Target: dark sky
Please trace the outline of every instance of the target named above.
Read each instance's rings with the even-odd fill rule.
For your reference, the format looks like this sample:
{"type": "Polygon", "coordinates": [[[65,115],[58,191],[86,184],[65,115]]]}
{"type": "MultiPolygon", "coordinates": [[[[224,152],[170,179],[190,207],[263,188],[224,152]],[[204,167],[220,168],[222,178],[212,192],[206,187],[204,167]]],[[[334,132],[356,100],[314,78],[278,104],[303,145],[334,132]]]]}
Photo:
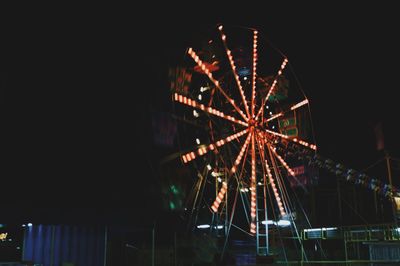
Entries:
{"type": "Polygon", "coordinates": [[[59,212],[76,207],[89,207],[100,216],[129,209],[131,219],[155,215],[146,205],[157,201],[157,177],[153,172],[157,157],[152,149],[151,110],[164,110],[169,104],[168,66],[177,64],[183,56],[185,48],[203,31],[208,30],[217,23],[255,27],[287,55],[310,101],[316,136],[321,154],[359,169],[365,168],[382,155],[375,150],[374,122],[382,121],[388,150],[399,157],[400,145],[395,131],[398,121],[397,99],[400,44],[397,35],[400,22],[393,6],[357,5],[349,6],[281,5],[250,9],[238,6],[232,11],[200,4],[191,8],[147,8],[130,12],[124,9],[74,12],[65,14],[55,13],[49,16],[10,20],[9,47],[1,52],[11,55],[13,67],[6,71],[6,92],[15,96],[6,109],[7,138],[2,139],[12,147],[5,153],[12,170],[1,186],[9,188],[2,195],[1,205],[9,208],[12,214],[21,217],[30,216],[14,209],[62,207],[59,212]],[[137,17],[138,13],[144,14],[143,18],[137,17]]]}

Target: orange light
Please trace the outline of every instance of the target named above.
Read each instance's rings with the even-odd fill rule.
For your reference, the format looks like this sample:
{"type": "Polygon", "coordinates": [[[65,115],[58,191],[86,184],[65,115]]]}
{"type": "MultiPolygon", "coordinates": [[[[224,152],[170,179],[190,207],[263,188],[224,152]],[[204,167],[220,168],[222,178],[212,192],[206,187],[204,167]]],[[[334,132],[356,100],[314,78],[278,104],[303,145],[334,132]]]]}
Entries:
{"type": "Polygon", "coordinates": [[[294,110],[306,104],[308,104],[308,100],[306,100],[308,99],[304,100],[294,105],[289,109],[294,110]]]}
{"type": "MultiPolygon", "coordinates": [[[[219,82],[218,80],[214,79],[212,73],[209,71],[206,72],[206,73],[209,78],[211,82],[213,82],[216,87],[223,96],[230,102],[237,112],[239,112],[245,121],[249,121],[247,117],[243,115],[242,111],[239,109],[237,105],[233,103],[231,98],[226,94],[224,90],[220,87],[219,82]]],[[[203,60],[198,59],[199,58],[193,50],[190,54],[189,52],[190,55],[195,61],[200,68],[208,69],[206,65],[201,61],[203,60]],[[196,60],[196,58],[197,59],[197,63],[196,60]]]]}
{"type": "Polygon", "coordinates": [[[311,149],[316,150],[316,145],[312,144],[310,144],[302,140],[298,140],[297,138],[294,138],[292,141],[300,144],[311,149]]]}
{"type": "MultiPolygon", "coordinates": [[[[248,129],[245,129],[241,131],[231,135],[223,139],[218,140],[215,144],[209,144],[208,149],[207,146],[203,146],[197,149],[196,152],[199,156],[202,156],[209,152],[207,151],[214,150],[216,145],[218,147],[225,145],[225,144],[230,142],[233,140],[242,136],[248,132],[248,129]]],[[[184,160],[185,163],[190,161],[196,158],[196,154],[194,152],[190,152],[182,156],[186,156],[187,160],[187,161],[184,160]]]]}
{"type": "Polygon", "coordinates": [[[281,156],[276,152],[275,148],[271,148],[271,150],[281,163],[287,170],[291,176],[295,176],[295,172],[291,169],[281,156]]]}
{"type": "Polygon", "coordinates": [[[282,137],[283,138],[287,139],[290,138],[286,135],[281,134],[273,131],[271,131],[267,129],[265,129],[265,131],[271,134],[282,137]]]}
{"type": "Polygon", "coordinates": [[[241,149],[230,171],[232,175],[234,173],[235,173],[237,169],[236,166],[240,164],[241,160],[246,149],[250,141],[251,133],[249,133],[246,139],[244,144],[241,149]]]}
{"type": "MultiPolygon", "coordinates": [[[[273,179],[269,165],[267,160],[265,160],[265,164],[267,169],[267,175],[271,185],[273,189],[274,195],[277,202],[278,206],[281,206],[282,204],[282,202],[278,192],[275,184],[275,180],[273,179]]],[[[281,210],[281,214],[282,216],[286,214],[285,213],[283,210],[283,213],[281,210]]]]}
{"type": "Polygon", "coordinates": [[[187,163],[187,160],[185,155],[183,155],[182,158],[184,163],[187,163]]]}
{"type": "Polygon", "coordinates": [[[222,112],[211,107],[206,108],[204,105],[197,102],[193,99],[188,98],[185,96],[175,93],[174,98],[174,100],[184,104],[201,110],[213,115],[215,115],[228,120],[244,126],[248,126],[248,123],[241,121],[243,120],[238,120],[231,116],[227,115],[222,112]]]}
{"type": "Polygon", "coordinates": [[[252,83],[252,94],[251,105],[252,117],[254,117],[255,103],[255,92],[256,78],[256,74],[257,56],[257,48],[256,50],[257,44],[257,31],[254,31],[253,46],[253,73],[252,78],[253,76],[252,83]]]}
{"type": "Polygon", "coordinates": [[[230,65],[234,75],[238,88],[241,95],[242,101],[245,107],[245,110],[247,114],[247,118],[251,117],[250,116],[249,109],[245,96],[244,91],[241,84],[238,74],[236,72],[236,68],[231,51],[229,50],[225,41],[226,41],[226,35],[222,33],[222,28],[223,27],[219,28],[221,34],[221,38],[224,44],[225,49],[227,54],[228,60],[229,58],[230,65]]]}
{"type": "Polygon", "coordinates": [[[279,113],[275,115],[274,115],[265,121],[267,121],[268,122],[277,118],[283,116],[283,112],[279,113]]]}
{"type": "Polygon", "coordinates": [[[219,206],[222,201],[227,190],[227,183],[223,181],[222,186],[212,206],[213,207],[211,207],[214,212],[217,212],[219,206]]]}
{"type": "Polygon", "coordinates": [[[261,113],[262,107],[263,109],[266,102],[267,102],[277,83],[277,80],[278,78],[282,73],[285,68],[288,61],[287,58],[285,58],[282,63],[279,70],[278,69],[278,74],[274,81],[265,98],[264,102],[261,106],[256,116],[256,120],[258,120],[258,118],[261,113]]]}

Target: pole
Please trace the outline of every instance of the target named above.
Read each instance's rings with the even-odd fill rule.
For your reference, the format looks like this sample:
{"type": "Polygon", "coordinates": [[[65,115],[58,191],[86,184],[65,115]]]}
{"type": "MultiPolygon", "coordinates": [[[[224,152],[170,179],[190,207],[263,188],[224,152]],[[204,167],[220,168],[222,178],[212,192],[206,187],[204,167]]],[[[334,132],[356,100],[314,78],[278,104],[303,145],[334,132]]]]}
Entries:
{"type": "Polygon", "coordinates": [[[177,239],[176,232],[174,232],[174,266],[177,266],[177,239]]]}
{"type": "MultiPolygon", "coordinates": [[[[392,177],[390,161],[390,157],[388,151],[385,150],[385,155],[386,163],[387,167],[388,177],[389,184],[392,190],[393,185],[392,182],[392,177]]],[[[395,205],[394,199],[393,198],[391,203],[392,207],[392,210],[394,223],[397,224],[397,219],[395,205]]]]}
{"type": "Polygon", "coordinates": [[[55,246],[54,248],[55,238],[55,225],[51,225],[50,228],[51,226],[51,236],[50,253],[50,266],[53,266],[54,264],[54,252],[55,246]]]}
{"type": "Polygon", "coordinates": [[[104,234],[105,238],[104,243],[104,260],[103,265],[106,266],[107,264],[107,250],[108,234],[108,228],[109,227],[105,226],[104,232],[105,236],[104,234]]]}
{"type": "Polygon", "coordinates": [[[152,266],[155,266],[155,223],[153,224],[152,235],[152,266]]]}
{"type": "Polygon", "coordinates": [[[378,222],[379,220],[378,208],[377,201],[377,194],[375,190],[373,192],[374,205],[375,213],[375,221],[378,222]]]}
{"type": "Polygon", "coordinates": [[[341,202],[342,201],[341,198],[340,183],[340,181],[338,178],[337,180],[337,186],[338,198],[338,202],[339,218],[340,224],[343,224],[342,205],[341,202]]]}

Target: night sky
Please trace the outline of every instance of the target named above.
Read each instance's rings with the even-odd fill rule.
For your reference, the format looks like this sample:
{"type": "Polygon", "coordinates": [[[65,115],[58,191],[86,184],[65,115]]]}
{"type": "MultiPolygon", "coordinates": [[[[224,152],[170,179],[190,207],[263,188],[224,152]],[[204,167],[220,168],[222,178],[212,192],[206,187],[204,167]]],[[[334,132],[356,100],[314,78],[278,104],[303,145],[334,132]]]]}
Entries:
{"type": "Polygon", "coordinates": [[[310,4],[306,6],[272,6],[258,8],[255,14],[249,9],[234,8],[234,12],[219,8],[215,10],[206,5],[198,5],[196,15],[192,15],[189,8],[169,9],[162,12],[147,8],[143,10],[144,19],[137,18],[138,9],[134,13],[103,10],[99,13],[86,11],[75,15],[55,14],[24,21],[13,21],[9,24],[19,26],[10,30],[10,48],[1,52],[12,51],[13,66],[2,75],[6,93],[15,96],[8,107],[4,108],[8,135],[2,139],[11,147],[4,156],[11,171],[4,175],[2,183],[1,204],[11,219],[46,221],[104,221],[116,223],[129,220],[139,224],[155,219],[159,200],[156,169],[161,153],[153,147],[151,117],[152,112],[168,110],[170,105],[168,67],[177,65],[183,57],[185,49],[200,33],[213,27],[218,23],[255,27],[288,57],[310,102],[319,152],[324,156],[358,169],[363,169],[384,155],[376,150],[373,126],[382,121],[386,147],[392,155],[400,156],[400,144],[397,138],[399,73],[400,45],[398,37],[400,19],[394,7],[366,5],[316,6],[310,4]]]}

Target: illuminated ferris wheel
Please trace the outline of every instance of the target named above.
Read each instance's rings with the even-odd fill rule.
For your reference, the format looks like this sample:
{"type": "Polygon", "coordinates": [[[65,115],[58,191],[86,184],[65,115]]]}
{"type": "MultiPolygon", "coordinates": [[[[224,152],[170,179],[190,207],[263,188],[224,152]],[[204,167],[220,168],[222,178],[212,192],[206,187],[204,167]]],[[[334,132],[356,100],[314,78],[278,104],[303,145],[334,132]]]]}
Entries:
{"type": "Polygon", "coordinates": [[[308,100],[303,93],[286,56],[276,49],[256,29],[218,25],[196,46],[188,48],[183,65],[175,70],[172,74],[175,78],[172,84],[172,98],[175,103],[175,112],[182,122],[179,126],[180,158],[184,165],[194,167],[197,172],[197,178],[190,196],[188,207],[193,219],[192,226],[198,226],[199,212],[210,216],[211,222],[205,226],[222,230],[227,235],[235,221],[235,214],[240,209],[245,218],[245,225],[239,229],[257,238],[257,255],[268,255],[268,232],[271,227],[282,225],[295,225],[295,215],[289,187],[294,186],[305,186],[307,181],[301,179],[301,166],[288,148],[300,147],[314,153],[316,149],[312,128],[308,100]]]}

